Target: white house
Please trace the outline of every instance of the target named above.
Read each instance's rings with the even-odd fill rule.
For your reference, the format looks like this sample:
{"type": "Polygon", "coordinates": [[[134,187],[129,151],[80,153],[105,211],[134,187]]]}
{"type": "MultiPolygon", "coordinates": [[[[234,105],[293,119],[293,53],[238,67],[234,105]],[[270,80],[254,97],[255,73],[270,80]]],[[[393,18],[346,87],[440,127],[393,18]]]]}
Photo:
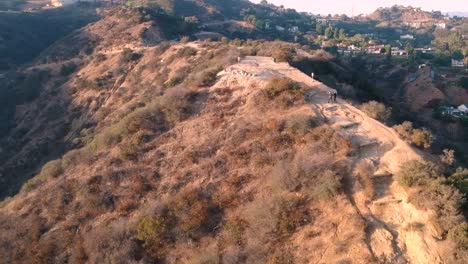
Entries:
{"type": "Polygon", "coordinates": [[[460,117],[462,115],[461,111],[460,111],[456,108],[449,106],[445,106],[443,107],[442,108],[442,115],[449,115],[455,117],[460,117]]]}
{"type": "Polygon", "coordinates": [[[409,34],[405,34],[407,35],[402,35],[401,34],[400,39],[410,40],[413,40],[414,38],[414,36],[409,34]]]}
{"type": "Polygon", "coordinates": [[[466,113],[464,114],[468,114],[468,104],[464,104],[460,105],[457,109],[461,112],[466,113]]]}
{"type": "Polygon", "coordinates": [[[406,50],[401,50],[399,49],[393,50],[393,48],[391,52],[392,56],[407,56],[408,54],[406,50]]]}
{"type": "Polygon", "coordinates": [[[295,33],[299,32],[299,27],[297,26],[292,26],[294,27],[290,27],[289,30],[291,32],[295,33]]]}
{"type": "Polygon", "coordinates": [[[430,48],[417,48],[413,49],[417,52],[419,51],[423,53],[434,53],[435,51],[434,49],[430,48]]]}
{"type": "Polygon", "coordinates": [[[441,29],[445,29],[446,27],[446,23],[437,23],[435,24],[436,28],[441,29]]]}
{"type": "Polygon", "coordinates": [[[454,67],[464,67],[465,65],[464,61],[462,60],[456,60],[452,59],[451,62],[451,66],[454,67]]]}
{"type": "Polygon", "coordinates": [[[276,26],[276,30],[279,31],[284,31],[285,29],[285,28],[280,26],[276,26]]]}
{"type": "Polygon", "coordinates": [[[96,0],[50,0],[50,2],[51,6],[58,7],[59,7],[76,3],[81,2],[93,2],[96,0]]]}

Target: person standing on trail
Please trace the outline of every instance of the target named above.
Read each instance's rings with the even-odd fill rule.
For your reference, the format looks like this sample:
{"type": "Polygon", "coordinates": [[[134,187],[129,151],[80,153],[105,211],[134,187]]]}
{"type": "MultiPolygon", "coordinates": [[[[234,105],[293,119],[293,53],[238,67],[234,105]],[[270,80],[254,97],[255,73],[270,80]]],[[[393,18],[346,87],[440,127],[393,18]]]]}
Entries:
{"type": "Polygon", "coordinates": [[[241,62],[241,58],[239,57],[237,57],[237,62],[240,63],[241,62]]]}
{"type": "Polygon", "coordinates": [[[328,95],[329,93],[328,103],[332,103],[333,101],[333,92],[329,92],[328,95]]]}
{"type": "Polygon", "coordinates": [[[333,102],[336,103],[337,96],[337,92],[336,90],[333,94],[333,102]]]}

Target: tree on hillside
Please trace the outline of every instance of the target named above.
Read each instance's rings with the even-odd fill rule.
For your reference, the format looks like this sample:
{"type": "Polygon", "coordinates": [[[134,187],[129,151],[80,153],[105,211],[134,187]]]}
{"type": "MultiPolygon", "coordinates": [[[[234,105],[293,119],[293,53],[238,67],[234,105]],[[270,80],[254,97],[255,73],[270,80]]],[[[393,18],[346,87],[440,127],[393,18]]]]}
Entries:
{"type": "Polygon", "coordinates": [[[457,60],[463,60],[464,58],[464,56],[462,52],[460,51],[462,50],[456,50],[452,52],[452,59],[457,60]]]}
{"type": "Polygon", "coordinates": [[[339,30],[340,29],[336,28],[334,30],[333,36],[335,39],[339,39],[339,30]]]}
{"type": "Polygon", "coordinates": [[[167,13],[169,14],[173,14],[174,12],[174,1],[172,0],[150,0],[148,3],[149,6],[155,6],[159,7],[167,13]]]}
{"type": "Polygon", "coordinates": [[[319,35],[323,35],[324,31],[322,23],[318,22],[317,21],[316,27],[316,31],[319,35]]]}
{"type": "Polygon", "coordinates": [[[329,25],[325,31],[325,36],[329,39],[331,39],[333,36],[333,30],[331,26],[329,25]]]}
{"type": "Polygon", "coordinates": [[[346,38],[346,34],[344,29],[342,27],[339,31],[339,39],[344,40],[346,38]]]}

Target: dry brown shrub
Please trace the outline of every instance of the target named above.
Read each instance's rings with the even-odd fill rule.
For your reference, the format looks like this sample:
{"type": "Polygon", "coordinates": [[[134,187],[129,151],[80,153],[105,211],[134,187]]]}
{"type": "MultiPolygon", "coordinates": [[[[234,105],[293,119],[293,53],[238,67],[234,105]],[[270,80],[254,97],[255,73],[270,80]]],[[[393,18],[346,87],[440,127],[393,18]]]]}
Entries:
{"type": "Polygon", "coordinates": [[[385,104],[374,101],[369,101],[369,102],[362,104],[361,107],[362,111],[364,112],[370,117],[383,122],[388,121],[391,116],[391,108],[386,107],[385,104]]]}
{"type": "Polygon", "coordinates": [[[219,208],[213,204],[211,200],[204,196],[199,190],[193,189],[185,189],[170,202],[168,206],[171,211],[177,219],[177,229],[183,234],[195,236],[203,234],[205,232],[212,232],[212,230],[218,223],[220,221],[219,216],[219,208]]]}
{"type": "Polygon", "coordinates": [[[266,264],[295,264],[294,257],[289,251],[282,249],[277,249],[273,254],[268,256],[266,259],[266,264]]]}
{"type": "Polygon", "coordinates": [[[270,240],[272,235],[277,227],[278,223],[278,216],[280,212],[279,199],[276,193],[274,193],[267,196],[258,198],[252,202],[246,205],[245,209],[242,212],[242,217],[248,224],[246,231],[246,237],[252,240],[258,241],[260,244],[270,240]]]}
{"type": "Polygon", "coordinates": [[[288,78],[282,77],[284,78],[275,78],[269,81],[265,88],[265,91],[268,97],[271,99],[275,98],[284,93],[288,93],[292,94],[301,93],[301,88],[299,84],[288,78]]]}
{"type": "Polygon", "coordinates": [[[370,163],[365,161],[362,161],[357,164],[356,169],[356,173],[358,177],[358,179],[361,185],[362,185],[367,198],[372,199],[373,199],[375,195],[375,191],[373,182],[372,178],[374,173],[374,168],[370,163]]]}
{"type": "Polygon", "coordinates": [[[128,213],[132,211],[138,207],[138,204],[134,197],[128,196],[124,196],[126,197],[121,197],[117,200],[116,207],[116,211],[117,211],[121,213],[128,213]]]}
{"type": "Polygon", "coordinates": [[[48,240],[40,242],[33,243],[30,249],[29,250],[29,254],[33,263],[53,263],[55,257],[57,253],[57,247],[55,243],[49,239],[48,240]]]}
{"type": "Polygon", "coordinates": [[[114,221],[106,225],[99,225],[90,230],[86,233],[81,234],[84,240],[83,243],[84,254],[87,255],[89,263],[116,263],[121,264],[134,262],[137,258],[139,246],[133,238],[135,235],[134,229],[134,224],[125,218],[120,220],[114,221]]]}
{"type": "Polygon", "coordinates": [[[320,200],[325,201],[330,200],[340,193],[342,185],[341,184],[342,177],[331,170],[325,170],[318,178],[318,180],[314,186],[312,186],[309,194],[312,199],[320,201],[320,200]]]}
{"type": "Polygon", "coordinates": [[[286,118],[285,125],[285,131],[294,136],[302,136],[306,134],[311,130],[309,129],[316,127],[321,124],[321,121],[317,118],[313,116],[304,114],[296,114],[289,116],[286,118]]]}
{"type": "Polygon", "coordinates": [[[352,143],[349,139],[347,139],[342,136],[336,131],[327,125],[323,125],[311,130],[311,133],[307,134],[305,140],[308,142],[314,142],[315,146],[317,147],[316,152],[327,152],[331,153],[337,157],[340,158],[348,156],[354,151],[352,143]]]}
{"type": "Polygon", "coordinates": [[[310,222],[311,221],[311,217],[309,213],[305,199],[297,197],[285,197],[281,202],[281,210],[278,216],[278,221],[276,231],[277,235],[281,238],[287,237],[291,235],[300,227],[310,222]]]}
{"type": "Polygon", "coordinates": [[[236,217],[235,218],[228,220],[224,226],[224,230],[226,231],[226,236],[225,238],[227,243],[232,244],[241,245],[245,242],[244,240],[244,236],[246,228],[248,223],[244,220],[240,218],[236,217]]]}

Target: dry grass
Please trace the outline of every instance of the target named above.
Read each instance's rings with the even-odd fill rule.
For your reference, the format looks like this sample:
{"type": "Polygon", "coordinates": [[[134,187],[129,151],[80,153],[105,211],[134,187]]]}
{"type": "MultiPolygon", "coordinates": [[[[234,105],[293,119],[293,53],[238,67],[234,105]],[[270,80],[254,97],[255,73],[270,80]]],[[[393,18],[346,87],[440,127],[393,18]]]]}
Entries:
{"type": "Polygon", "coordinates": [[[359,181],[360,183],[363,187],[364,192],[367,198],[372,200],[373,199],[375,195],[375,191],[373,182],[372,177],[374,173],[374,169],[373,165],[368,162],[364,161],[360,161],[357,165],[355,170],[359,181]]]}

